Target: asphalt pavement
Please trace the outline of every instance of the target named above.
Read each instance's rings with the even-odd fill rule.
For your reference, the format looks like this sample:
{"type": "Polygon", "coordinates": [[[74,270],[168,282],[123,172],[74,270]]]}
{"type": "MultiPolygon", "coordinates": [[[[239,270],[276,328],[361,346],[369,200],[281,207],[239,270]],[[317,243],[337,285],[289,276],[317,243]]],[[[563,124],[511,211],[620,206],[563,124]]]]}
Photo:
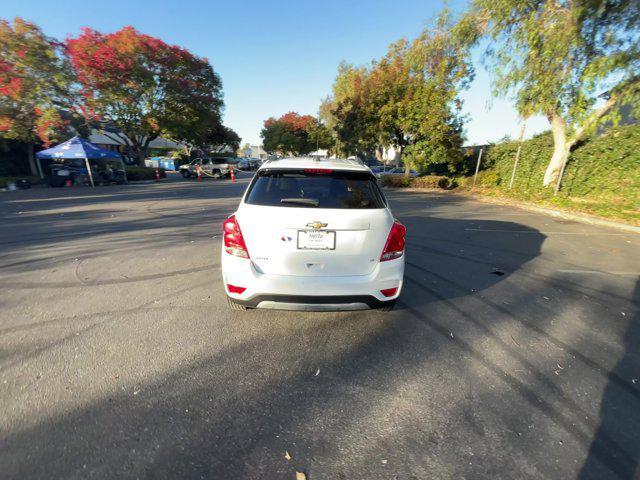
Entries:
{"type": "Polygon", "coordinates": [[[408,227],[406,283],[398,305],[393,312],[298,313],[263,310],[228,311],[219,271],[221,223],[236,205],[249,177],[242,173],[238,182],[181,180],[113,187],[45,189],[0,193],[0,479],[104,479],[121,478],[292,479],[301,471],[310,479],[640,479],[640,235],[565,220],[447,193],[388,192],[394,213],[408,227]]]}

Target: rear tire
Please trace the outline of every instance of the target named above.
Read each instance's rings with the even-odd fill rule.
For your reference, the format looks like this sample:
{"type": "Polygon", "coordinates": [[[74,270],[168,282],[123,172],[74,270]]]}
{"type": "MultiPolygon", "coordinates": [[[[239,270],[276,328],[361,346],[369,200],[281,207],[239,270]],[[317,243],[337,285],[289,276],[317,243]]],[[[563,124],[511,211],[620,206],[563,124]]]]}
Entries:
{"type": "Polygon", "coordinates": [[[212,170],[211,175],[214,179],[219,179],[223,176],[222,175],[220,171],[221,170],[216,169],[212,170]]]}
{"type": "Polygon", "coordinates": [[[187,179],[191,177],[191,175],[189,171],[183,169],[181,173],[182,173],[183,178],[187,179]]]}
{"type": "Polygon", "coordinates": [[[227,301],[228,305],[231,310],[240,311],[246,311],[246,307],[245,306],[234,301],[229,297],[227,297],[227,301]]]}

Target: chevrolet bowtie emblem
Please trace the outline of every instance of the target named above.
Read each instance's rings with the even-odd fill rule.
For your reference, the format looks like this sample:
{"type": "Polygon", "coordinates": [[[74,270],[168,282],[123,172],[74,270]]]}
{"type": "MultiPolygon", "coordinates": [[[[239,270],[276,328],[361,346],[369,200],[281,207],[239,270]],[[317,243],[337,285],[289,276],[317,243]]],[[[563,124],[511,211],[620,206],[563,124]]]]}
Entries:
{"type": "Polygon", "coordinates": [[[317,221],[315,222],[313,222],[307,223],[306,227],[311,227],[315,230],[319,230],[319,229],[327,226],[328,224],[317,221]]]}

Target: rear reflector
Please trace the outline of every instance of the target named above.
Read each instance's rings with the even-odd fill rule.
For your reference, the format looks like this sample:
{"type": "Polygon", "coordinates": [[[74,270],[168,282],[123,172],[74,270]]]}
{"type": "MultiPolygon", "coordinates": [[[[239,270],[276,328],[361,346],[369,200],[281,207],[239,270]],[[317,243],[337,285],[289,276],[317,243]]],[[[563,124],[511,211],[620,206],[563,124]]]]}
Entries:
{"type": "Polygon", "coordinates": [[[390,297],[395,295],[398,289],[398,287],[393,287],[395,288],[392,288],[381,290],[381,293],[386,297],[390,297]]]}
{"type": "Polygon", "coordinates": [[[231,293],[238,294],[242,294],[246,289],[246,287],[242,287],[236,286],[229,284],[227,284],[227,288],[230,294],[231,293]]]}
{"type": "Polygon", "coordinates": [[[330,174],[332,173],[332,169],[323,169],[311,168],[307,168],[309,169],[304,169],[304,172],[308,174],[330,174]]]}
{"type": "Polygon", "coordinates": [[[406,228],[401,223],[396,220],[395,219],[389,234],[380,259],[381,262],[396,259],[402,256],[404,252],[406,228]]]}

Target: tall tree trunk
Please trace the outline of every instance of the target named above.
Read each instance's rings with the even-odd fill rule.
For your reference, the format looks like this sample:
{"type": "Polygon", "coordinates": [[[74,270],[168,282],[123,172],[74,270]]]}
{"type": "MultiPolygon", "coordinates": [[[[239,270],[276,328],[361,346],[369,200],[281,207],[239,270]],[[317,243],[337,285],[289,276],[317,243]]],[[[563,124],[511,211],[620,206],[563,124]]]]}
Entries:
{"type": "Polygon", "coordinates": [[[145,162],[146,156],[146,154],[140,150],[139,150],[137,154],[138,160],[138,164],[140,167],[144,167],[146,166],[145,162]]]}
{"type": "Polygon", "coordinates": [[[551,125],[554,142],[554,151],[551,159],[544,176],[543,184],[545,187],[556,185],[556,194],[559,187],[557,181],[569,157],[570,152],[572,148],[585,134],[592,127],[606,114],[614,107],[618,98],[618,95],[611,95],[608,100],[588,116],[585,120],[573,133],[571,139],[567,139],[566,128],[566,123],[556,111],[546,115],[551,125]]]}
{"type": "Polygon", "coordinates": [[[407,180],[410,176],[410,162],[402,156],[403,154],[404,147],[401,147],[400,151],[401,159],[403,162],[405,167],[404,176],[407,180]]]}
{"type": "Polygon", "coordinates": [[[554,143],[554,147],[553,154],[545,172],[543,184],[546,187],[552,186],[556,183],[561,170],[569,155],[570,149],[570,145],[567,140],[566,129],[566,125],[561,116],[556,113],[553,113],[548,116],[551,126],[554,143]]]}
{"type": "Polygon", "coordinates": [[[35,176],[39,176],[39,170],[37,167],[34,152],[34,144],[32,143],[27,143],[26,147],[30,172],[30,175],[35,176]]]}
{"type": "Polygon", "coordinates": [[[378,163],[382,163],[383,156],[382,151],[383,151],[383,147],[379,146],[375,148],[375,156],[378,163]]]}
{"type": "Polygon", "coordinates": [[[145,164],[145,160],[147,156],[149,140],[147,139],[143,140],[141,144],[136,138],[133,146],[133,150],[138,160],[138,165],[144,168],[145,164]]]}

